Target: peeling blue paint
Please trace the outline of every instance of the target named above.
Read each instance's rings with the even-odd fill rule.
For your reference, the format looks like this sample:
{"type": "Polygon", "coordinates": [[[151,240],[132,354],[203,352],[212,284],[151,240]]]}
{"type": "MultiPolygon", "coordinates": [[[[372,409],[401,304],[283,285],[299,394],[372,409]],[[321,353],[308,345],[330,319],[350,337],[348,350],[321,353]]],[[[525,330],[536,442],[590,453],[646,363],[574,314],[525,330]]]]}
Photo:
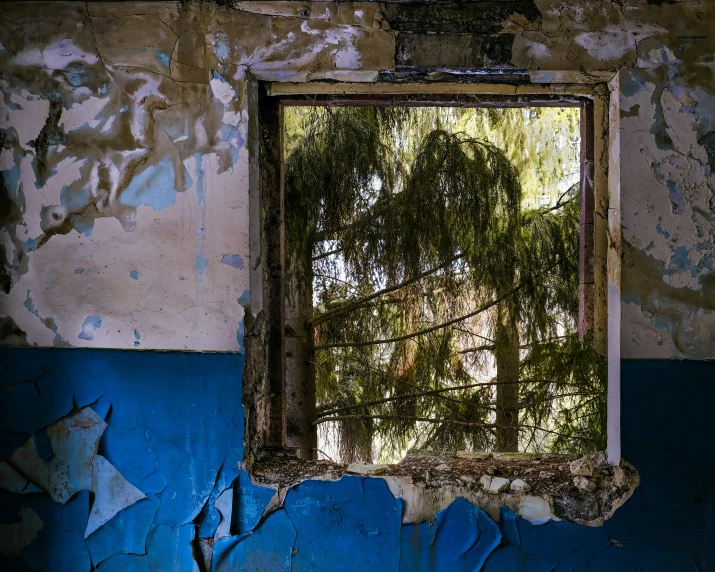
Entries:
{"type": "Polygon", "coordinates": [[[157,50],[156,55],[156,56],[160,61],[163,65],[168,67],[170,62],[170,57],[165,53],[158,51],[157,50]]]}
{"type": "Polygon", "coordinates": [[[228,254],[221,257],[221,262],[230,266],[237,269],[244,269],[244,262],[239,254],[228,254]]]}
{"type": "Polygon", "coordinates": [[[209,261],[202,253],[196,255],[195,264],[195,268],[197,273],[202,276],[208,265],[209,261]]]}
{"type": "MultiPolygon", "coordinates": [[[[458,499],[436,516],[434,523],[401,525],[402,503],[393,497],[382,479],[347,476],[336,482],[306,481],[288,491],[283,507],[260,520],[275,491],[252,484],[247,473],[236,469],[243,452],[240,376],[244,357],[235,355],[85,350],[0,349],[0,363],[8,364],[0,408],[0,430],[35,434],[35,443],[43,442],[43,428],[70,412],[76,403],[87,403],[109,422],[97,450],[148,497],[124,509],[83,541],[89,507],[89,493],[79,492],[63,507],[42,494],[25,495],[24,499],[45,523],[36,540],[23,551],[25,563],[35,569],[90,572],[90,558],[98,571],[196,571],[194,537],[212,538],[221,516],[212,508],[217,496],[235,480],[234,535],[216,541],[212,570],[271,572],[394,570],[407,571],[501,572],[551,570],[562,571],[708,570],[715,539],[706,504],[713,447],[712,439],[685,439],[685,435],[708,435],[707,407],[711,404],[713,364],[685,362],[623,362],[624,455],[637,465],[645,479],[632,498],[603,527],[585,527],[559,521],[534,526],[503,507],[498,524],[465,499],[458,499]],[[694,408],[691,427],[677,428],[659,422],[673,409],[694,408]],[[675,375],[685,385],[664,404],[662,397],[675,375]],[[679,462],[672,471],[662,471],[662,450],[669,451],[679,462]],[[688,397],[697,389],[700,398],[695,404],[688,397]]],[[[0,507],[19,496],[0,491],[0,507]]]]}
{"type": "Polygon", "coordinates": [[[457,498],[450,506],[438,513],[433,526],[428,523],[406,526],[407,545],[403,539],[402,560],[400,564],[400,571],[431,572],[443,572],[480,570],[487,558],[500,543],[503,536],[497,524],[482,510],[476,507],[463,498],[457,498]]]}
{"type": "Polygon", "coordinates": [[[150,166],[135,176],[125,190],[120,195],[119,202],[125,206],[136,207],[143,205],[149,206],[156,211],[162,210],[176,204],[175,174],[174,166],[171,160],[165,159],[154,165],[150,166]]]}
{"type": "MultiPolygon", "coordinates": [[[[231,572],[239,570],[270,571],[283,571],[291,570],[292,547],[296,539],[296,530],[284,510],[278,510],[267,517],[263,525],[257,530],[221,540],[215,545],[212,572],[231,572]]],[[[338,570],[338,568],[329,568],[328,570],[338,570]]]]}
{"type": "Polygon", "coordinates": [[[90,196],[89,190],[85,189],[72,190],[69,186],[64,186],[60,193],[60,203],[69,211],[79,210],[89,204],[90,196]]]}
{"type": "Polygon", "coordinates": [[[658,223],[656,226],[656,231],[657,233],[662,235],[663,236],[667,239],[669,239],[671,235],[668,231],[663,228],[661,223],[662,221],[662,217],[658,217],[658,223]]]}
{"type": "Polygon", "coordinates": [[[631,97],[640,92],[645,90],[644,83],[635,71],[626,71],[621,74],[621,85],[620,83],[621,94],[625,97],[631,97]]]}
{"type": "Polygon", "coordinates": [[[134,280],[138,280],[139,276],[139,274],[137,270],[132,270],[129,272],[130,278],[132,278],[134,280]]]}
{"type": "Polygon", "coordinates": [[[74,274],[79,275],[84,273],[85,271],[85,269],[80,267],[81,268],[77,268],[74,270],[74,274]]]}
{"type": "Polygon", "coordinates": [[[90,403],[100,416],[107,418],[108,426],[99,444],[98,454],[104,456],[130,482],[149,497],[126,508],[89,536],[85,544],[83,537],[89,513],[88,492],[79,493],[63,508],[43,494],[26,496],[46,526],[25,552],[26,560],[35,569],[45,566],[46,570],[90,572],[90,553],[98,570],[150,570],[195,571],[191,541],[197,527],[190,521],[212,497],[229,487],[238,474],[237,463],[243,457],[242,435],[243,422],[240,384],[233,383],[243,368],[243,358],[234,354],[211,355],[145,352],[62,350],[21,353],[0,347],[0,361],[5,368],[0,387],[5,386],[0,404],[0,423],[3,451],[10,438],[9,426],[19,435],[35,434],[73,410],[74,403],[90,403]]]}
{"type": "Polygon", "coordinates": [[[224,60],[228,60],[230,52],[229,45],[227,40],[223,38],[215,36],[215,40],[213,44],[214,53],[219,59],[224,60]]]}
{"type": "Polygon", "coordinates": [[[21,243],[23,248],[26,252],[30,252],[36,250],[37,246],[36,240],[32,238],[29,238],[21,243]]]}
{"type": "Polygon", "coordinates": [[[402,501],[393,497],[383,480],[346,476],[335,482],[306,481],[289,490],[284,503],[284,509],[295,530],[304,532],[297,535],[294,548],[316,569],[337,572],[356,569],[354,557],[345,558],[345,555],[359,555],[359,566],[365,570],[396,570],[399,566],[402,501]]]}
{"type": "Polygon", "coordinates": [[[100,453],[108,459],[122,474],[128,481],[146,494],[159,494],[164,490],[169,482],[173,479],[186,457],[186,453],[170,441],[155,432],[143,427],[138,427],[130,429],[122,429],[111,425],[110,419],[110,425],[104,433],[100,446],[100,453]]]}
{"type": "Polygon", "coordinates": [[[237,513],[236,524],[236,533],[240,534],[253,530],[258,523],[265,508],[276,491],[272,489],[252,484],[249,474],[244,471],[240,471],[235,486],[238,498],[236,508],[237,513]]]}
{"type": "Polygon", "coordinates": [[[73,214],[69,218],[73,225],[73,228],[80,234],[82,234],[86,237],[92,236],[91,235],[94,224],[94,220],[92,219],[86,220],[85,218],[84,220],[78,216],[73,214]]]}
{"type": "Polygon", "coordinates": [[[199,205],[205,204],[206,200],[205,189],[205,174],[203,164],[203,154],[199,153],[195,153],[194,156],[196,163],[196,181],[195,183],[197,196],[197,200],[199,205]]]}
{"type": "Polygon", "coordinates": [[[86,544],[92,560],[95,566],[115,554],[144,554],[146,539],[158,506],[158,500],[150,497],[139,501],[123,510],[103,526],[98,529],[86,539],[86,544]]]}
{"type": "Polygon", "coordinates": [[[247,306],[249,304],[250,300],[250,292],[248,289],[244,289],[243,293],[241,295],[237,300],[238,304],[243,307],[247,306]]]}
{"type": "Polygon", "coordinates": [[[675,248],[672,250],[673,254],[671,258],[669,266],[674,269],[681,270],[689,269],[693,270],[693,266],[689,259],[690,249],[686,247],[681,246],[675,248]]]}
{"type": "Polygon", "coordinates": [[[23,304],[27,310],[38,318],[43,324],[47,328],[55,334],[53,341],[54,346],[66,345],[65,341],[58,332],[58,328],[54,319],[55,318],[49,317],[43,318],[34,306],[34,302],[31,295],[31,291],[28,289],[26,294],[26,298],[23,304]]]}
{"type": "Polygon", "coordinates": [[[94,336],[94,331],[100,328],[102,324],[101,319],[97,316],[88,316],[85,320],[82,326],[82,330],[78,336],[79,339],[88,340],[93,340],[94,336]]]}
{"type": "Polygon", "coordinates": [[[165,571],[195,572],[197,568],[193,557],[192,542],[194,538],[194,525],[191,523],[178,526],[156,525],[151,528],[147,537],[147,553],[146,560],[150,571],[165,571]]]}
{"type": "Polygon", "coordinates": [[[38,538],[23,551],[23,559],[26,565],[33,570],[59,571],[89,571],[91,566],[89,554],[83,536],[89,510],[89,491],[80,491],[64,506],[54,502],[45,495],[33,495],[24,501],[37,513],[44,523],[43,529],[39,531],[38,538]]]}

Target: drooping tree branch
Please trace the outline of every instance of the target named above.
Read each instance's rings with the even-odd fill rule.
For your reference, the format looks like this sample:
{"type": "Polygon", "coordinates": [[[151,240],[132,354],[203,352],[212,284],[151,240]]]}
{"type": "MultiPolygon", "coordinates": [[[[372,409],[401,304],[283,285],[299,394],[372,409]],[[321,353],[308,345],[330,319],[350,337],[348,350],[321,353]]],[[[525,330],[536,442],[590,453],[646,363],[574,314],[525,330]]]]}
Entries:
{"type": "Polygon", "coordinates": [[[348,302],[338,307],[316,315],[310,323],[314,326],[318,325],[336,316],[359,308],[374,299],[389,293],[397,291],[415,283],[426,277],[446,268],[463,257],[465,255],[461,254],[435,267],[429,269],[411,278],[393,286],[382,289],[362,298],[348,302]]]}
{"type": "Polygon", "coordinates": [[[516,287],[505,294],[497,298],[469,313],[459,317],[428,328],[400,336],[392,338],[377,340],[368,340],[360,342],[351,342],[319,345],[314,347],[315,350],[349,347],[361,347],[398,342],[424,335],[447,327],[475,316],[493,307],[514,293],[520,287],[516,287]]]}
{"type": "Polygon", "coordinates": [[[496,427],[496,425],[447,419],[436,419],[425,417],[402,416],[396,415],[366,415],[353,414],[344,416],[328,417],[324,417],[313,422],[314,426],[325,422],[340,421],[348,419],[361,418],[365,419],[402,420],[440,424],[445,423],[469,427],[478,427],[482,428],[491,427],[496,427]]]}
{"type": "MultiPolygon", "coordinates": [[[[483,423],[471,422],[449,419],[439,419],[424,417],[403,416],[395,415],[367,415],[354,414],[349,415],[330,417],[324,417],[313,422],[313,425],[350,419],[404,420],[437,424],[449,424],[467,427],[488,428],[497,428],[502,426],[492,423],[483,423]]],[[[530,429],[536,431],[540,431],[565,437],[571,439],[575,439],[587,441],[595,441],[588,437],[564,434],[557,431],[542,428],[537,426],[520,424],[518,430],[530,429]]]]}
{"type": "Polygon", "coordinates": [[[342,249],[339,248],[334,250],[328,251],[312,257],[312,261],[314,262],[335,254],[342,252],[342,249]]]}
{"type": "MultiPolygon", "coordinates": [[[[498,386],[502,382],[482,382],[451,387],[432,390],[403,395],[397,395],[377,400],[343,406],[332,409],[326,409],[317,413],[318,417],[337,414],[345,411],[378,405],[398,400],[407,400],[454,391],[460,391],[480,387],[498,386]]],[[[545,379],[525,379],[515,382],[520,384],[535,383],[555,383],[555,380],[545,379]]]]}

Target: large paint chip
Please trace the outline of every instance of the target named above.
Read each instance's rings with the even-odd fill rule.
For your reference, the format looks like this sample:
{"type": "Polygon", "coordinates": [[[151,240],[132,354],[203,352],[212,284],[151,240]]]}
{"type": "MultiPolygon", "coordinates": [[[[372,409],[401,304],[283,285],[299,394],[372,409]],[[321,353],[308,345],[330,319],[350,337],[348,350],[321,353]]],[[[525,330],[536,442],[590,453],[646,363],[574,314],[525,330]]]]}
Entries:
{"type": "Polygon", "coordinates": [[[92,460],[96,452],[99,440],[106,427],[105,422],[90,408],[84,408],[50,425],[47,430],[54,455],[48,462],[42,458],[37,449],[34,437],[30,438],[24,445],[13,453],[9,462],[16,470],[50,494],[53,500],[64,505],[77,491],[92,489],[92,475],[93,469],[92,460]]]}
{"type": "Polygon", "coordinates": [[[124,478],[113,465],[100,455],[96,455],[93,464],[93,489],[95,497],[85,532],[85,539],[93,532],[112,518],[120,511],[146,497],[143,493],[124,478]]]}
{"type": "Polygon", "coordinates": [[[92,561],[95,566],[118,554],[131,554],[144,555],[146,551],[146,540],[158,506],[155,499],[148,498],[139,501],[123,510],[89,536],[86,540],[86,544],[91,556],[92,561]]]}

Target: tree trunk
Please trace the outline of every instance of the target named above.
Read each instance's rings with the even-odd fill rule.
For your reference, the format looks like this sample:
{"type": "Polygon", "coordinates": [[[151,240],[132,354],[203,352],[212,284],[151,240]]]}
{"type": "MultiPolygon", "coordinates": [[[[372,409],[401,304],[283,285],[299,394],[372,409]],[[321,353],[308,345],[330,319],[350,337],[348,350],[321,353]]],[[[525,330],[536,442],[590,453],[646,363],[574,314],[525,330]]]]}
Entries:
{"type": "Polygon", "coordinates": [[[286,349],[286,445],[296,449],[299,457],[305,459],[317,459],[317,430],[313,423],[317,418],[316,409],[316,394],[312,328],[308,323],[313,314],[312,295],[312,280],[313,276],[311,254],[309,250],[306,255],[293,256],[290,265],[291,271],[286,273],[285,337],[286,349]]]}
{"type": "Polygon", "coordinates": [[[520,360],[520,344],[517,324],[509,317],[508,301],[503,301],[498,304],[497,329],[496,335],[497,347],[495,354],[497,371],[496,380],[496,422],[498,426],[496,430],[496,451],[505,452],[518,452],[518,430],[519,396],[518,384],[520,360]]]}

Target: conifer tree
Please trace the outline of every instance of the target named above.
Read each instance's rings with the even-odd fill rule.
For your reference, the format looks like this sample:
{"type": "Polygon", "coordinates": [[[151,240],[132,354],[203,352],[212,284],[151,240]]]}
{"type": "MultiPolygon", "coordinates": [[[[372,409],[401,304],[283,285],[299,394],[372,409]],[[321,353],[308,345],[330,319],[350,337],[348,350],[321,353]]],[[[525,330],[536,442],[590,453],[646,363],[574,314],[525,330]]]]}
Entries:
{"type": "Polygon", "coordinates": [[[286,113],[285,205],[286,211],[286,256],[289,264],[288,315],[304,323],[289,325],[304,336],[312,354],[318,406],[316,425],[330,438],[342,461],[373,460],[378,448],[383,461],[393,459],[412,446],[436,449],[588,451],[605,446],[605,362],[590,346],[577,341],[579,198],[575,185],[558,194],[555,201],[539,205],[540,185],[565,179],[569,166],[557,156],[524,151],[534,142],[525,136],[530,110],[451,110],[379,107],[313,107],[286,113]],[[485,133],[500,141],[501,148],[486,140],[485,133]],[[520,180],[530,181],[525,193],[520,180]]]}

